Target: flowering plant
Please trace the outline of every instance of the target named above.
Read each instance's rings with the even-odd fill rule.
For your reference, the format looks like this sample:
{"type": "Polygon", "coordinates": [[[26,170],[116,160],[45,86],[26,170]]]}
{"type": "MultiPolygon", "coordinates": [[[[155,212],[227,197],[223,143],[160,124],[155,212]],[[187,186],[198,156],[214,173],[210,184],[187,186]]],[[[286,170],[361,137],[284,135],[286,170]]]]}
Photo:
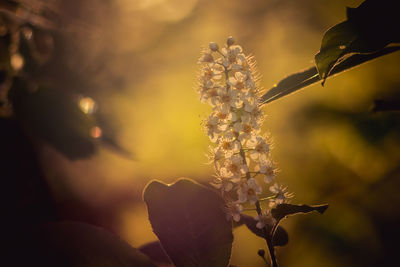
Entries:
{"type": "MultiPolygon", "coordinates": [[[[165,257],[177,266],[227,266],[229,262],[233,238],[231,229],[244,224],[255,234],[266,240],[272,266],[277,266],[274,250],[275,246],[285,245],[288,240],[287,233],[278,223],[288,215],[316,211],[323,213],[328,205],[313,206],[288,204],[293,195],[275,181],[276,169],[270,155],[271,142],[269,136],[261,134],[261,125],[264,118],[260,104],[261,90],[259,84],[260,77],[257,72],[254,57],[245,55],[241,46],[235,44],[233,37],[229,37],[225,46],[221,48],[215,43],[211,42],[208,49],[203,50],[199,61],[200,67],[198,91],[202,102],[211,104],[212,111],[202,125],[214,146],[210,147],[209,158],[215,169],[215,175],[211,183],[214,188],[203,186],[189,179],[181,179],[169,186],[157,181],[150,182],[144,191],[144,199],[148,207],[149,217],[153,230],[159,238],[162,247],[169,256],[165,257]],[[254,217],[244,212],[255,212],[254,217]]],[[[265,250],[260,249],[258,253],[266,263],[265,250]]]]}
{"type": "Polygon", "coordinates": [[[213,109],[211,114],[205,122],[205,127],[210,140],[217,145],[210,148],[210,158],[214,165],[216,173],[213,185],[219,189],[227,204],[227,216],[238,222],[243,209],[244,204],[255,205],[257,213],[257,227],[263,228],[266,222],[271,220],[270,210],[263,208],[262,201],[269,201],[269,208],[274,207],[278,204],[286,203],[293,195],[287,192],[285,188],[276,183],[272,185],[276,171],[270,156],[270,142],[267,136],[261,135],[260,128],[263,118],[259,103],[260,94],[259,79],[254,58],[244,54],[241,46],[235,45],[233,37],[229,37],[226,46],[221,49],[213,41],[209,46],[209,50],[204,50],[200,60],[201,69],[199,80],[199,92],[201,101],[209,103],[213,109]],[[264,190],[259,182],[261,180],[270,185],[269,190],[274,194],[265,198],[260,198],[264,190]]]}

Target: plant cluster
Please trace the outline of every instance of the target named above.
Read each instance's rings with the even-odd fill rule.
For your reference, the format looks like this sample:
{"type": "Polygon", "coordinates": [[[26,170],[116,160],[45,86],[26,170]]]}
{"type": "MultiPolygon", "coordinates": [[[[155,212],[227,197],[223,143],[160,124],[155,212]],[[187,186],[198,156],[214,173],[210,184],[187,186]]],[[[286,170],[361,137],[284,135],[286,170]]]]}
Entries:
{"type": "Polygon", "coordinates": [[[225,46],[221,50],[215,42],[209,43],[209,49],[203,51],[200,60],[200,71],[198,89],[201,101],[209,103],[212,107],[212,112],[204,123],[207,134],[216,147],[210,147],[210,158],[215,168],[216,173],[213,185],[219,189],[227,204],[227,217],[238,222],[246,204],[255,205],[257,213],[257,227],[263,228],[267,222],[273,220],[269,209],[263,206],[271,208],[286,202],[293,195],[286,192],[286,188],[276,183],[272,184],[276,171],[274,164],[270,156],[270,142],[267,136],[261,134],[260,129],[264,118],[259,101],[260,95],[259,78],[254,57],[245,55],[241,46],[235,45],[233,37],[229,37],[225,46]],[[269,184],[269,191],[274,194],[261,199],[261,197],[265,191],[262,184],[269,184]],[[265,201],[269,201],[269,205],[261,205],[265,201]],[[264,180],[261,185],[259,180],[264,180]]]}

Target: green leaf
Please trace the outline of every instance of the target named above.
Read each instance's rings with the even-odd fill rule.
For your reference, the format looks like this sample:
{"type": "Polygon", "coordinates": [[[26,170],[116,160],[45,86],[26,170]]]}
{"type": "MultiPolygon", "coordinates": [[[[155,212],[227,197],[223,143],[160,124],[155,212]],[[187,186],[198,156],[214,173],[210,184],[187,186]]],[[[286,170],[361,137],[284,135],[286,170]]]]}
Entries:
{"type": "Polygon", "coordinates": [[[321,205],[298,205],[289,204],[283,203],[285,204],[279,204],[274,208],[271,211],[271,213],[274,219],[275,219],[279,222],[281,220],[285,217],[290,215],[294,215],[300,213],[308,213],[314,211],[316,211],[322,214],[325,212],[329,205],[325,204],[321,205]]]}
{"type": "Polygon", "coordinates": [[[329,74],[336,64],[352,54],[369,53],[373,53],[378,51],[391,43],[400,42],[400,31],[398,26],[400,22],[398,14],[399,10],[395,1],[387,0],[378,1],[374,0],[367,0],[356,8],[347,8],[347,15],[349,19],[332,27],[324,35],[321,44],[320,51],[316,54],[315,59],[316,64],[320,77],[324,83],[329,74]]]}
{"type": "MultiPolygon", "coordinates": [[[[261,98],[261,103],[264,104],[270,103],[283,97],[315,83],[321,80],[316,67],[312,67],[301,72],[290,75],[282,80],[275,86],[269,90],[261,98]]],[[[343,60],[335,65],[328,75],[330,77],[374,59],[383,56],[400,50],[400,46],[388,46],[377,52],[369,54],[358,54],[352,55],[343,60]]]]}
{"type": "Polygon", "coordinates": [[[292,74],[282,80],[276,85],[269,90],[261,98],[261,104],[265,104],[269,103],[289,94],[309,85],[314,83],[320,80],[316,67],[313,67],[297,73],[292,74]]]}
{"type": "MultiPolygon", "coordinates": [[[[253,217],[248,215],[243,214],[242,213],[240,222],[241,222],[246,225],[249,230],[256,235],[264,239],[265,238],[264,234],[264,230],[262,229],[257,228],[256,225],[258,221],[254,218],[253,217]]],[[[280,226],[278,226],[274,234],[273,238],[273,242],[272,242],[274,246],[284,246],[288,244],[289,239],[288,234],[284,228],[280,226]]],[[[272,229],[272,225],[267,225],[267,232],[269,233],[272,229]]]]}
{"type": "MultiPolygon", "coordinates": [[[[108,267],[128,267],[132,266],[143,267],[155,267],[156,265],[150,261],[150,259],[139,251],[117,237],[103,229],[89,224],[77,222],[60,222],[56,223],[49,223],[40,227],[33,239],[34,244],[27,245],[28,249],[32,254],[29,258],[29,262],[30,266],[47,266],[70,267],[96,267],[101,266],[108,267]]],[[[21,255],[22,258],[27,255],[21,255]]]]}
{"type": "Polygon", "coordinates": [[[231,222],[227,221],[223,210],[224,206],[223,200],[216,192],[189,179],[181,179],[170,185],[155,181],[150,182],[145,188],[143,196],[148,208],[149,219],[154,232],[158,237],[164,249],[176,267],[186,266],[187,267],[193,266],[206,267],[227,266],[229,262],[233,239],[231,222]]]}

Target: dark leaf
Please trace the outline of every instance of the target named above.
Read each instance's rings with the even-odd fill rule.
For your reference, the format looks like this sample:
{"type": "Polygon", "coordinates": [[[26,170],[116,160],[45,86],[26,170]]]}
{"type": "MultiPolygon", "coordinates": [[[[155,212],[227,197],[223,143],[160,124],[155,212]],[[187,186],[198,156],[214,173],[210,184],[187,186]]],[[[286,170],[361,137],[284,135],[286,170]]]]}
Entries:
{"type": "MultiPolygon", "coordinates": [[[[47,266],[70,267],[78,267],[82,266],[89,267],[107,266],[118,267],[128,267],[132,266],[143,267],[155,267],[156,265],[152,263],[148,257],[122,240],[103,229],[92,225],[76,222],[61,222],[59,223],[52,223],[46,224],[39,229],[33,239],[34,244],[31,244],[28,249],[32,250],[29,259],[30,266],[47,266]]],[[[21,257],[27,256],[22,254],[21,257]]]]}
{"type": "Polygon", "coordinates": [[[159,241],[155,241],[145,244],[138,248],[142,253],[146,255],[152,260],[155,262],[160,263],[171,264],[171,261],[166,253],[162,247],[162,246],[159,241]]]}
{"type": "Polygon", "coordinates": [[[351,25],[346,21],[334,26],[327,31],[324,36],[322,40],[320,51],[316,54],[315,58],[315,62],[321,79],[325,81],[328,76],[330,71],[339,60],[339,59],[352,52],[352,45],[356,40],[357,36],[356,32],[351,25]]]}
{"type": "Polygon", "coordinates": [[[289,94],[294,92],[300,89],[316,82],[320,80],[316,67],[313,67],[301,72],[293,74],[287,77],[282,80],[276,85],[269,90],[261,98],[261,103],[264,104],[269,103],[289,94]]]}
{"type": "MultiPolygon", "coordinates": [[[[264,230],[256,227],[257,221],[256,219],[251,216],[250,216],[243,214],[241,215],[241,219],[240,221],[246,225],[249,230],[258,236],[262,238],[266,238],[264,236],[264,230]]],[[[284,228],[280,226],[278,226],[275,232],[273,239],[273,245],[276,246],[286,246],[289,240],[288,234],[284,228]]],[[[267,230],[268,234],[272,229],[272,226],[267,226],[267,230]]]]}
{"type": "MultiPolygon", "coordinates": [[[[321,80],[318,74],[316,67],[312,67],[304,71],[290,75],[281,81],[275,86],[269,90],[263,95],[261,99],[261,103],[265,104],[269,103],[289,94],[308,86],[317,82],[321,80]]],[[[331,71],[328,76],[330,77],[374,59],[400,50],[400,46],[389,46],[377,52],[369,54],[358,54],[352,55],[348,57],[339,63],[335,65],[331,71]]]]}
{"type": "Polygon", "coordinates": [[[0,4],[0,12],[8,12],[13,13],[17,12],[19,5],[17,2],[13,1],[1,1],[0,4]]]}
{"type": "Polygon", "coordinates": [[[388,111],[400,111],[400,100],[374,100],[374,104],[372,110],[373,112],[388,111]]]}
{"type": "Polygon", "coordinates": [[[149,217],[153,230],[158,237],[164,249],[172,261],[177,267],[204,266],[227,266],[229,262],[233,239],[231,223],[227,221],[223,209],[224,203],[220,196],[215,192],[189,179],[179,179],[178,181],[170,185],[155,181],[150,182],[145,188],[143,196],[148,208],[149,217]]]}
{"type": "Polygon", "coordinates": [[[10,58],[9,47],[11,43],[11,34],[8,33],[0,37],[0,69],[3,73],[3,71],[7,74],[10,68],[10,58]]]}
{"type": "Polygon", "coordinates": [[[348,19],[347,20],[332,27],[325,33],[321,43],[320,51],[316,54],[315,59],[316,64],[320,77],[324,83],[329,74],[333,70],[334,66],[353,54],[366,53],[373,53],[382,49],[390,43],[400,42],[400,31],[398,26],[400,22],[398,14],[398,9],[396,1],[386,0],[381,1],[373,0],[367,0],[356,8],[351,8],[347,10],[348,19]]]}
{"type": "Polygon", "coordinates": [[[278,221],[279,221],[285,217],[290,215],[294,215],[300,213],[308,213],[313,211],[317,211],[321,214],[323,214],[328,207],[329,205],[325,204],[321,205],[311,205],[313,206],[302,204],[304,205],[298,205],[288,204],[284,203],[286,204],[279,204],[274,208],[271,211],[272,216],[278,221]]]}

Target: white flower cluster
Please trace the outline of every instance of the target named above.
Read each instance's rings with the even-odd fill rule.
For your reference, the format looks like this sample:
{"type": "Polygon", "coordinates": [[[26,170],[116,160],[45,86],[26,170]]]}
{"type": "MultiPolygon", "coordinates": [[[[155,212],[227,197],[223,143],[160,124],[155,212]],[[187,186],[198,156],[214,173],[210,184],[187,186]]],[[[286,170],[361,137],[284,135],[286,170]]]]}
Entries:
{"type": "MultiPolygon", "coordinates": [[[[211,158],[216,170],[216,177],[213,185],[220,189],[223,196],[227,199],[228,217],[236,221],[240,221],[240,215],[243,211],[243,205],[248,203],[260,207],[260,202],[263,189],[259,182],[261,178],[266,184],[270,184],[274,179],[275,171],[274,165],[270,157],[270,144],[266,136],[260,135],[260,128],[263,118],[259,103],[259,96],[260,92],[258,84],[259,77],[256,71],[254,57],[245,55],[240,45],[234,45],[234,39],[229,37],[225,46],[220,49],[218,45],[213,42],[209,44],[209,49],[203,51],[199,62],[201,66],[198,89],[201,101],[209,103],[212,107],[212,112],[204,124],[207,133],[210,139],[217,146],[211,148],[211,158]]],[[[292,196],[286,192],[286,188],[279,186],[275,183],[268,188],[274,194],[268,198],[270,208],[285,201],[292,196]]],[[[269,210],[263,210],[257,217],[258,227],[263,228],[268,217],[269,210]]]]}

